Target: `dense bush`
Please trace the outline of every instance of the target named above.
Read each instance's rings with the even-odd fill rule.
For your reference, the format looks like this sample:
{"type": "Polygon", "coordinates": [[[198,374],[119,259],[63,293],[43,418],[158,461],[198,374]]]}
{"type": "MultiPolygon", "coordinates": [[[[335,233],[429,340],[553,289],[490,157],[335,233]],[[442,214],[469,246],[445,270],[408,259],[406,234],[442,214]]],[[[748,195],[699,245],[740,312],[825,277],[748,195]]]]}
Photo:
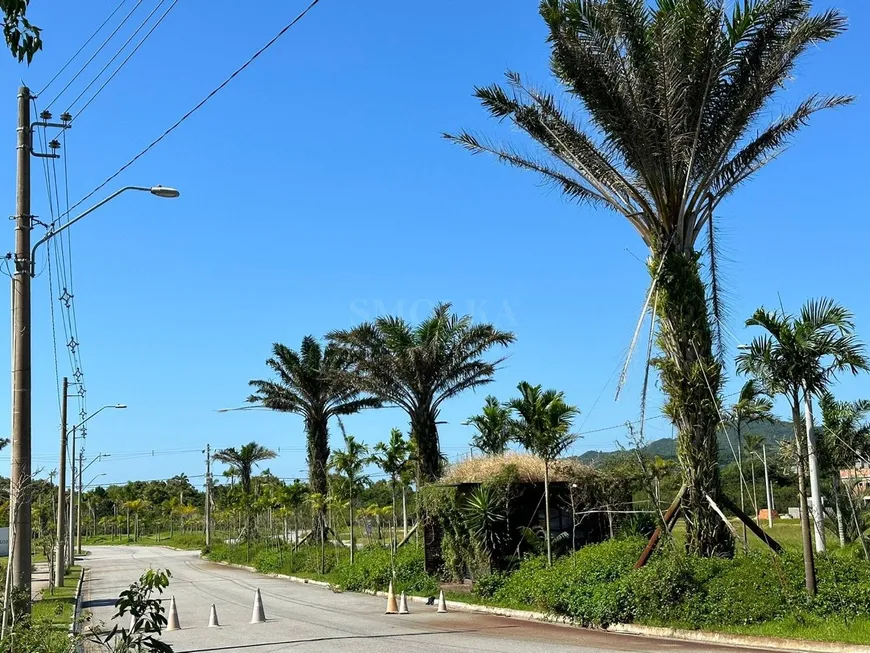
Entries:
{"type": "MultiPolygon", "coordinates": [[[[315,545],[301,546],[294,552],[291,546],[272,546],[252,545],[249,553],[245,545],[233,545],[217,544],[207,554],[208,559],[250,566],[264,573],[277,573],[322,579],[350,591],[386,590],[391,578],[391,559],[389,549],[381,547],[369,547],[358,551],[354,565],[350,566],[348,549],[328,547],[323,558],[325,574],[321,574],[321,548],[315,545]]],[[[399,549],[395,559],[394,590],[430,596],[438,593],[439,581],[425,573],[423,554],[419,547],[407,546],[399,549]]]]}
{"type": "Polygon", "coordinates": [[[802,560],[797,554],[774,555],[769,552],[753,552],[730,559],[690,557],[670,550],[660,551],[642,570],[634,570],[633,565],[643,547],[643,539],[632,538],[588,546],[548,567],[542,557],[527,558],[513,574],[491,576],[477,582],[477,596],[505,605],[524,606],[536,610],[566,616],[583,625],[605,625],[618,622],[698,628],[742,625],[766,622],[799,612],[824,617],[834,615],[847,619],[870,612],[870,563],[848,557],[820,555],[817,559],[819,594],[811,601],[804,592],[802,560]]]}

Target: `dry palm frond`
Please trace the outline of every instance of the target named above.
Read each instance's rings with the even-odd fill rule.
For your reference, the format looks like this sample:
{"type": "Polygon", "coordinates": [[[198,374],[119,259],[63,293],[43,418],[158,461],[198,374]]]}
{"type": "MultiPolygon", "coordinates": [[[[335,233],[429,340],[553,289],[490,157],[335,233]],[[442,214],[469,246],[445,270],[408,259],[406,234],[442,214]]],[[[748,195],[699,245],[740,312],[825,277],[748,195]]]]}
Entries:
{"type": "MultiPolygon", "coordinates": [[[[510,453],[503,456],[481,457],[473,457],[452,465],[447,470],[442,482],[446,484],[473,483],[482,483],[495,477],[509,469],[513,470],[519,482],[534,483],[542,483],[544,478],[544,459],[528,454],[510,453]]],[[[550,474],[551,482],[570,480],[591,469],[575,459],[565,459],[552,462],[550,474]]]]}

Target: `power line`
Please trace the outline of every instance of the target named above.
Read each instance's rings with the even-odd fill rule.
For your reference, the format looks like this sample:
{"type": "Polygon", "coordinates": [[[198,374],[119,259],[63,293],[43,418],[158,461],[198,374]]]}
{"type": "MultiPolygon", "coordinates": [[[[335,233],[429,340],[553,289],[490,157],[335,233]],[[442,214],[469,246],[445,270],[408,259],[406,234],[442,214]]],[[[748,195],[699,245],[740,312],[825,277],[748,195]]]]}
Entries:
{"type": "Polygon", "coordinates": [[[42,95],[51,85],[57,79],[85,48],[120,9],[125,4],[126,0],[122,0],[116,7],[75,53],[41,90],[37,94],[37,96],[42,95]]]}
{"type": "Polygon", "coordinates": [[[120,24],[117,26],[97,50],[79,70],[61,91],[48,104],[46,109],[48,109],[62,96],[99,54],[124,25],[130,17],[138,8],[142,4],[143,0],[138,0],[134,6],[122,20],[120,24]]]}
{"type": "Polygon", "coordinates": [[[135,156],[76,203],[68,210],[66,215],[91,197],[126,170],[165,138],[183,123],[233,80],[238,75],[243,71],[313,9],[321,0],[313,0],[305,9],[286,25],[268,42],[195,106],[135,156]]]}
{"type": "MultiPolygon", "coordinates": [[[[168,8],[122,62],[118,68],[113,72],[99,88],[96,92],[77,113],[76,117],[79,117],[84,111],[133,56],[156,29],[176,5],[179,0],[173,0],[172,4],[168,8]]],[[[161,0],[140,25],[93,79],[70,104],[67,111],[70,112],[72,108],[85,94],[99,78],[111,65],[127,46],[160,8],[164,4],[165,0],[161,0]]]]}

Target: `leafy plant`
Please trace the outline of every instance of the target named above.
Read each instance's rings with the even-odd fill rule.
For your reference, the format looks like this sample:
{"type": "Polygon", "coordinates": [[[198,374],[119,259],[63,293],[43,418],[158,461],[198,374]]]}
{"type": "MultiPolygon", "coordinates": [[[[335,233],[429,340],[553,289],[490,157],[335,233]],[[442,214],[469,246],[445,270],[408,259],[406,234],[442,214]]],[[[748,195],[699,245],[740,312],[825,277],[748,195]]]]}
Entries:
{"type": "Polygon", "coordinates": [[[487,554],[491,567],[493,558],[505,540],[506,517],[498,500],[493,491],[487,487],[480,486],[474,489],[471,494],[467,497],[462,510],[466,525],[471,536],[482,550],[487,554]]]}

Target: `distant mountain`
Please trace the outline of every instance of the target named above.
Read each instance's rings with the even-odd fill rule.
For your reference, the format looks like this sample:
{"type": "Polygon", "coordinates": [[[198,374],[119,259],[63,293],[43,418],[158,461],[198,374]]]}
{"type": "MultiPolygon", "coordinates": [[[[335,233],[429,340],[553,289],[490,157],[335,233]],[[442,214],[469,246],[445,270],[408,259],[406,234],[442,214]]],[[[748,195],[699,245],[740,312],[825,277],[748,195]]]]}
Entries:
{"type": "MultiPolygon", "coordinates": [[[[754,434],[763,436],[768,445],[769,451],[778,447],[780,441],[794,437],[792,423],[778,420],[770,423],[754,423],[742,428],[743,435],[754,434]]],[[[663,438],[650,442],[641,450],[651,457],[658,456],[667,459],[676,459],[676,440],[671,438],[663,438]]],[[[593,465],[620,453],[591,450],[578,456],[579,460],[587,464],[593,465]]],[[[720,429],[719,436],[720,462],[724,464],[733,462],[734,458],[725,434],[720,429]]],[[[731,442],[736,447],[736,439],[734,429],[729,427],[728,432],[731,438],[731,442]]]]}

